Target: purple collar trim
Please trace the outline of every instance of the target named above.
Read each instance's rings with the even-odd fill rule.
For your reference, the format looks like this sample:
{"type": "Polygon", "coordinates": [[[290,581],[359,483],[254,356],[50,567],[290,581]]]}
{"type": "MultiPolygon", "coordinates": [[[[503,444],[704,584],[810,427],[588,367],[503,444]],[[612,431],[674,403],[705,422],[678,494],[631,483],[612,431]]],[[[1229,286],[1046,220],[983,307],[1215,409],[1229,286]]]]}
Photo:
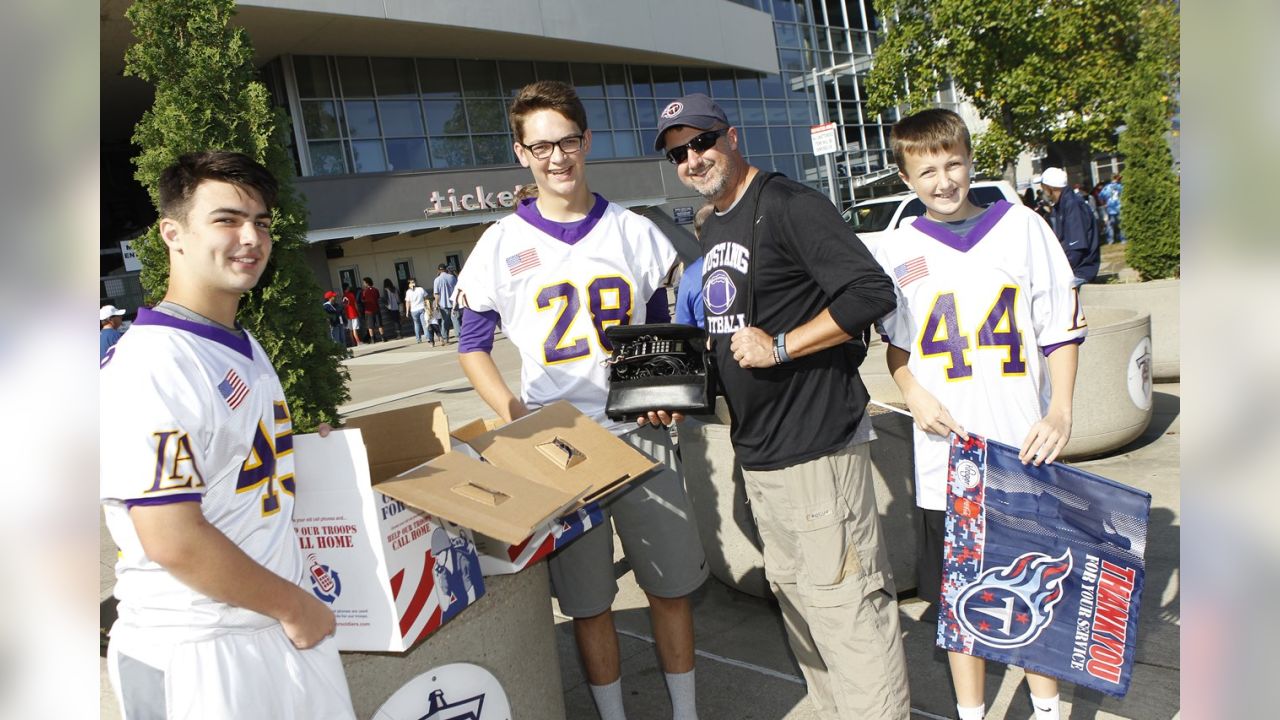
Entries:
{"type": "Polygon", "coordinates": [[[943,225],[929,220],[923,216],[918,216],[912,223],[913,227],[928,236],[960,252],[966,252],[977,245],[1013,206],[1006,200],[998,200],[988,207],[983,216],[967,235],[961,237],[943,225]]]}
{"type": "Polygon", "coordinates": [[[234,334],[220,328],[175,317],[160,312],[145,308],[140,308],[133,325],[153,325],[167,327],[188,332],[203,338],[226,346],[252,360],[252,344],[247,333],[242,337],[238,337],[234,334]]]}
{"type": "Polygon", "coordinates": [[[537,208],[536,198],[528,198],[521,201],[516,210],[516,214],[539,230],[568,245],[573,245],[584,237],[589,234],[603,216],[608,205],[608,201],[598,194],[594,193],[595,201],[591,209],[585,217],[579,220],[566,223],[555,222],[542,217],[537,208]]]}

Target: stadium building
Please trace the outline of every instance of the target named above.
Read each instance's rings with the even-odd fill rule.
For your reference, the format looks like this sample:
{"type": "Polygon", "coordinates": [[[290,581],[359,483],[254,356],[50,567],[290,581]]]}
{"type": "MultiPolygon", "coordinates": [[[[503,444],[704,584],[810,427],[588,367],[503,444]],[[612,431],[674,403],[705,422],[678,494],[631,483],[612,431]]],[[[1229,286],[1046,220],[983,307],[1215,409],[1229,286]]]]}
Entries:
{"type": "MultiPolygon", "coordinates": [[[[366,276],[404,286],[411,275],[429,283],[439,262],[461,267],[486,226],[509,212],[515,191],[532,178],[515,160],[505,109],[516,89],[538,78],[573,83],[586,106],[593,137],[589,175],[593,190],[656,221],[686,255],[695,247],[687,227],[701,201],[679,182],[672,166],[651,148],[658,114],[668,102],[690,91],[714,96],[740,131],[748,160],[818,187],[843,208],[870,182],[894,176],[887,140],[894,115],[877,118],[865,111],[863,83],[877,41],[871,0],[490,0],[372,3],[361,0],[239,0],[234,22],[248,31],[262,78],[289,118],[298,189],[309,205],[310,262],[322,287],[337,288],[366,276]],[[815,158],[810,127],[835,122],[838,152],[815,158]]],[[[102,301],[133,309],[141,303],[136,267],[123,243],[154,221],[154,209],[133,176],[132,128],[152,100],[149,85],[123,74],[123,53],[132,41],[125,0],[102,0],[102,301]]]]}

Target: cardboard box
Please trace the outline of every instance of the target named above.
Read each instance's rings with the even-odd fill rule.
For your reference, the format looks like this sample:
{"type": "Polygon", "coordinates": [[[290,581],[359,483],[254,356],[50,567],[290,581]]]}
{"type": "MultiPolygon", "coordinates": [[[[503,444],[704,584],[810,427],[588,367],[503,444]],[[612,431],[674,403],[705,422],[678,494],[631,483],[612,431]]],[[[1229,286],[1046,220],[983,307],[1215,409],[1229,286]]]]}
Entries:
{"type": "Polygon", "coordinates": [[[376,491],[373,485],[444,451],[444,411],[437,406],[420,406],[402,414],[392,413],[362,431],[359,422],[349,423],[355,428],[332,432],[326,439],[313,434],[295,436],[294,450],[299,487],[294,512],[294,527],[307,564],[312,591],[333,608],[338,625],[335,637],[339,650],[378,651],[406,651],[484,595],[483,578],[471,533],[376,491]],[[396,428],[397,438],[382,434],[384,422],[396,428]]]}
{"type": "MultiPolygon", "coordinates": [[[[598,501],[651,471],[657,464],[576,410],[570,403],[560,401],[506,425],[474,434],[474,426],[464,433],[474,453],[451,451],[378,486],[378,491],[410,505],[507,544],[518,546],[543,529],[554,535],[548,524],[598,501]]],[[[392,461],[392,469],[402,467],[392,461]]],[[[437,438],[443,448],[445,439],[437,438]]]]}

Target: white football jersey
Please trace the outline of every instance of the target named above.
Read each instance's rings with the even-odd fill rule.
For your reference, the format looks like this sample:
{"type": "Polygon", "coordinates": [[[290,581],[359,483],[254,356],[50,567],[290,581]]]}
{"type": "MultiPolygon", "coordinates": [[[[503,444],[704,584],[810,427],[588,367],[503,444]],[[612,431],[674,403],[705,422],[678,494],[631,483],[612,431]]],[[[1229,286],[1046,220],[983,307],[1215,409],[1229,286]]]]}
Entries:
{"type": "Polygon", "coordinates": [[[458,277],[458,303],[474,311],[498,311],[504,331],[520,351],[522,361],[521,398],[532,409],[564,398],[586,415],[617,433],[634,428],[634,422],[610,422],[604,413],[608,390],[606,367],[602,364],[611,354],[605,342],[604,330],[611,325],[645,323],[646,305],[677,258],[669,239],[649,220],[610,202],[598,223],[572,246],[548,234],[515,213],[494,224],[484,233],[458,277]]]}
{"type": "Polygon", "coordinates": [[[108,527],[121,552],[116,567],[119,620],[113,638],[123,626],[128,637],[153,644],[204,637],[226,629],[267,627],[276,621],[264,615],[218,602],[186,586],[145,555],[129,515],[128,504],[159,504],[195,499],[206,519],[254,560],[289,581],[300,584],[303,574],[302,558],[293,532],[294,474],[292,423],[280,382],[261,345],[247,333],[241,339],[226,330],[143,309],[127,335],[104,361],[100,376],[100,494],[108,527]]]}
{"type": "MultiPolygon", "coordinates": [[[[1030,427],[1046,413],[1051,394],[1043,350],[1064,343],[1082,341],[1087,330],[1077,291],[1071,288],[1072,270],[1057,239],[1043,219],[1027,208],[1002,201],[993,204],[964,238],[922,217],[899,228],[877,245],[874,255],[894,282],[898,305],[882,322],[889,343],[910,352],[908,368],[966,430],[1015,446],[1021,446],[1030,427]]],[[[917,506],[932,510],[945,510],[948,439],[916,429],[914,435],[917,506]]]]}

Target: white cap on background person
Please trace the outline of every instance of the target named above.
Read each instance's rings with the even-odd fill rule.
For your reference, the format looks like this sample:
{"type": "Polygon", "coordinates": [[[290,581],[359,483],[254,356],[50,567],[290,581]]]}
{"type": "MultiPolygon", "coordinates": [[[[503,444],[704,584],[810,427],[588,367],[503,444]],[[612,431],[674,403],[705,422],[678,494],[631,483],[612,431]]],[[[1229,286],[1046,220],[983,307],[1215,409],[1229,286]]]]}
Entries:
{"type": "Polygon", "coordinates": [[[1068,177],[1066,172],[1061,168],[1055,167],[1051,167],[1044,170],[1041,179],[1041,184],[1056,188],[1065,188],[1068,184],[1068,177]]]}
{"type": "Polygon", "coordinates": [[[114,316],[122,316],[127,312],[122,309],[118,309],[113,305],[108,304],[101,307],[100,310],[100,322],[114,316]]]}

